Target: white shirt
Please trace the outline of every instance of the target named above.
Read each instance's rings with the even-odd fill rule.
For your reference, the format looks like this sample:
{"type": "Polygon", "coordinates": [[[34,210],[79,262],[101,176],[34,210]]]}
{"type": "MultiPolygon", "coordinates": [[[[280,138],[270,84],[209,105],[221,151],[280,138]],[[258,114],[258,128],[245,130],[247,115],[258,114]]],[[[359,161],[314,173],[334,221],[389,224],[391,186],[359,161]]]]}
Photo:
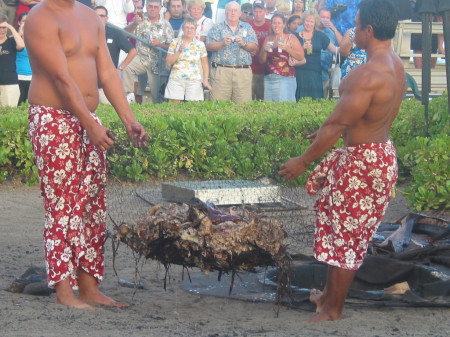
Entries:
{"type": "Polygon", "coordinates": [[[96,4],[106,7],[108,11],[108,22],[121,28],[124,28],[127,24],[126,15],[130,13],[134,12],[134,5],[132,0],[128,2],[125,0],[96,0],[96,4]]]}

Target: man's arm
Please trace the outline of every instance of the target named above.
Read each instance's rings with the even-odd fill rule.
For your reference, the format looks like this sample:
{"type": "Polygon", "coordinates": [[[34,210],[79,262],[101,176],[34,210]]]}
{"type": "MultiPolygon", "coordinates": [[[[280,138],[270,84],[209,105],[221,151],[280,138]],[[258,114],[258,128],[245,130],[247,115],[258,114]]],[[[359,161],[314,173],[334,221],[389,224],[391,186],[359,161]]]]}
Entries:
{"type": "Polygon", "coordinates": [[[16,45],[16,49],[19,51],[23,50],[25,48],[25,44],[21,36],[16,30],[16,29],[7,22],[6,21],[2,23],[0,23],[0,27],[5,27],[10,30],[15,41],[16,45]]]}
{"type": "Polygon", "coordinates": [[[220,31],[219,32],[220,27],[216,25],[211,28],[211,29],[208,34],[205,45],[208,51],[218,51],[224,48],[232,43],[232,39],[228,37],[222,38],[220,31]]]}
{"type": "Polygon", "coordinates": [[[136,147],[144,147],[148,138],[143,127],[137,122],[133,113],[126,99],[121,80],[111,60],[106,42],[104,27],[98,18],[99,24],[98,36],[99,46],[98,53],[96,59],[97,72],[99,80],[102,85],[105,94],[108,99],[115,109],[118,115],[125,127],[128,135],[130,139],[136,147]]]}
{"type": "Polygon", "coordinates": [[[50,78],[54,85],[54,89],[62,99],[65,104],[65,108],[71,112],[80,122],[82,126],[87,132],[90,139],[94,145],[108,149],[113,143],[107,132],[109,130],[101,126],[93,119],[78,85],[70,74],[66,56],[59,35],[60,31],[55,20],[44,12],[43,9],[33,15],[29,15],[25,28],[25,36],[27,48],[33,66],[35,66],[40,74],[35,76],[44,76],[50,78]]]}
{"type": "Polygon", "coordinates": [[[28,6],[32,6],[40,2],[42,0],[19,0],[19,2],[23,4],[28,6]]]}
{"type": "Polygon", "coordinates": [[[126,57],[118,67],[119,70],[123,71],[134,58],[137,54],[137,50],[134,48],[133,48],[129,50],[127,55],[126,57]]]}
{"type": "Polygon", "coordinates": [[[279,174],[283,176],[288,180],[292,180],[301,174],[305,172],[308,166],[332,148],[345,131],[365,115],[372,101],[375,91],[378,90],[380,83],[379,79],[374,76],[376,78],[371,79],[372,72],[364,65],[355,68],[341,83],[340,90],[340,98],[333,111],[325,121],[317,132],[311,145],[301,156],[295,157],[287,161],[280,169],[279,174]],[[361,77],[369,79],[368,81],[360,81],[361,77]]]}
{"type": "Polygon", "coordinates": [[[129,40],[122,33],[118,33],[120,34],[117,34],[117,39],[119,48],[124,51],[127,55],[126,57],[118,67],[119,70],[124,70],[127,66],[133,59],[137,54],[137,50],[133,46],[129,40]]]}
{"type": "Polygon", "coordinates": [[[341,40],[339,44],[339,53],[343,56],[347,56],[349,55],[353,45],[353,40],[350,36],[352,29],[349,29],[345,34],[341,40]]]}

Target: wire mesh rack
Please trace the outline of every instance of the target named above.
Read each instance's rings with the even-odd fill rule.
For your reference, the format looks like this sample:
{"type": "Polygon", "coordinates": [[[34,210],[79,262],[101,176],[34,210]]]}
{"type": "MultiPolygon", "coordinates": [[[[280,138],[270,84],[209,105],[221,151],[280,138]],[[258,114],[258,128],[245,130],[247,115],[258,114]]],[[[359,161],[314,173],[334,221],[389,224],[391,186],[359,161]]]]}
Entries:
{"type": "Polygon", "coordinates": [[[304,188],[293,188],[266,182],[255,182],[240,180],[207,181],[159,182],[150,182],[135,184],[120,182],[109,183],[108,192],[108,200],[109,228],[113,229],[114,225],[125,223],[133,225],[147,213],[150,208],[158,204],[168,207],[172,203],[189,203],[189,199],[193,197],[197,198],[204,202],[211,202],[227,214],[230,207],[239,207],[244,208],[248,211],[262,213],[266,216],[275,218],[283,227],[287,234],[285,241],[289,253],[294,254],[299,252],[308,247],[312,247],[315,221],[315,214],[313,210],[314,201],[306,192],[304,188]]]}

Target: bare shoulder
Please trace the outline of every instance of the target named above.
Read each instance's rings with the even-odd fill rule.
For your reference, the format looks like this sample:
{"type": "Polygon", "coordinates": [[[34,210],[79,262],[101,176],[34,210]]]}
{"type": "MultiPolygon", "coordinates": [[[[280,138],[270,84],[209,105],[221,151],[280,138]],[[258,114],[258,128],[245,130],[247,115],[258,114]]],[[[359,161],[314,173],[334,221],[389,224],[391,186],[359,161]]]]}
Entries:
{"type": "Polygon", "coordinates": [[[374,56],[366,63],[356,67],[344,78],[342,89],[352,91],[378,92],[391,91],[393,93],[402,87],[400,84],[404,82],[404,76],[403,65],[400,59],[393,53],[380,53],[374,56]]]}

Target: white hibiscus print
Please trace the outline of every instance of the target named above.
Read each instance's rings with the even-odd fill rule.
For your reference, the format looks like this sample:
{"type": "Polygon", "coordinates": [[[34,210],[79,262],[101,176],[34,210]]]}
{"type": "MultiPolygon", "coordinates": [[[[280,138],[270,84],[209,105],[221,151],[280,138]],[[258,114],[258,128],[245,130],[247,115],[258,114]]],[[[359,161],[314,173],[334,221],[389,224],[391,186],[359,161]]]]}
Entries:
{"type": "Polygon", "coordinates": [[[332,201],[334,205],[339,206],[341,205],[344,200],[344,197],[340,191],[336,191],[332,193],[332,201]]]}
{"type": "Polygon", "coordinates": [[[57,148],[55,152],[57,156],[61,159],[65,159],[70,153],[70,148],[68,143],[61,143],[58,148],[57,148]]]}
{"type": "Polygon", "coordinates": [[[373,181],[372,186],[372,188],[376,190],[378,192],[382,192],[385,188],[386,185],[385,184],[383,180],[379,178],[375,178],[373,181]]]}
{"type": "Polygon", "coordinates": [[[47,252],[54,250],[55,246],[59,246],[61,242],[60,241],[60,240],[47,239],[46,244],[45,244],[47,252]]]}
{"type": "Polygon", "coordinates": [[[89,262],[92,262],[95,258],[96,260],[97,254],[94,248],[93,247],[89,247],[91,248],[88,248],[86,252],[85,257],[89,262]]]}
{"type": "Polygon", "coordinates": [[[329,236],[323,236],[321,242],[322,240],[322,247],[327,249],[331,249],[333,246],[333,239],[331,235],[327,235],[329,236]]]}
{"type": "Polygon", "coordinates": [[[100,224],[105,222],[106,218],[106,214],[104,210],[98,210],[98,211],[94,213],[93,217],[96,223],[100,224]]]}
{"type": "Polygon", "coordinates": [[[66,178],[66,174],[65,170],[56,170],[54,173],[54,183],[57,184],[61,184],[63,183],[65,178],[66,178]]]}
{"type": "Polygon", "coordinates": [[[381,169],[377,168],[373,169],[368,175],[370,176],[377,177],[377,178],[381,177],[382,173],[381,169]]]}
{"type": "Polygon", "coordinates": [[[55,197],[54,193],[54,189],[51,186],[47,185],[46,184],[44,191],[45,194],[47,199],[53,199],[55,197]]]}
{"type": "Polygon", "coordinates": [[[47,114],[43,114],[41,120],[41,124],[44,125],[51,122],[52,120],[53,122],[53,118],[50,113],[49,115],[47,112],[47,114]]]}
{"type": "Polygon", "coordinates": [[[82,219],[77,215],[70,220],[70,229],[73,230],[78,230],[82,221],[82,219]]]}
{"type": "Polygon", "coordinates": [[[377,155],[375,151],[368,149],[366,149],[363,154],[363,155],[368,163],[373,163],[377,161],[377,155]]]}
{"type": "Polygon", "coordinates": [[[97,152],[93,151],[90,153],[89,160],[89,161],[92,165],[97,166],[100,164],[100,159],[97,152]]]}
{"type": "Polygon", "coordinates": [[[69,216],[63,216],[59,219],[58,224],[61,225],[62,227],[66,227],[69,222],[69,216]]]}
{"type": "Polygon", "coordinates": [[[71,160],[68,160],[65,165],[65,168],[66,172],[70,172],[72,170],[73,166],[73,164],[71,160]]]}
{"type": "Polygon", "coordinates": [[[71,248],[69,247],[67,247],[63,250],[65,251],[61,254],[60,259],[65,262],[71,261],[70,260],[72,254],[71,253],[71,248]]]}
{"type": "Polygon", "coordinates": [[[372,217],[367,220],[369,221],[367,221],[365,226],[368,228],[370,228],[376,225],[378,222],[376,217],[372,217]]]}
{"type": "Polygon", "coordinates": [[[344,222],[344,227],[349,231],[353,231],[353,230],[358,228],[359,223],[357,219],[350,216],[348,216],[344,222]]]}
{"type": "Polygon", "coordinates": [[[359,205],[362,211],[363,210],[368,210],[372,208],[373,206],[373,198],[369,197],[371,196],[367,196],[365,197],[359,201],[359,205]]]}
{"type": "Polygon", "coordinates": [[[65,201],[65,198],[64,197],[60,197],[58,200],[56,205],[55,206],[55,210],[59,211],[63,209],[64,209],[65,205],[64,206],[65,201]]]}
{"type": "Polygon", "coordinates": [[[60,134],[68,134],[71,130],[70,126],[64,121],[59,124],[58,125],[58,129],[60,134]]]}
{"type": "Polygon", "coordinates": [[[351,249],[345,252],[345,259],[347,267],[352,268],[355,264],[356,253],[352,250],[351,249]]]}

